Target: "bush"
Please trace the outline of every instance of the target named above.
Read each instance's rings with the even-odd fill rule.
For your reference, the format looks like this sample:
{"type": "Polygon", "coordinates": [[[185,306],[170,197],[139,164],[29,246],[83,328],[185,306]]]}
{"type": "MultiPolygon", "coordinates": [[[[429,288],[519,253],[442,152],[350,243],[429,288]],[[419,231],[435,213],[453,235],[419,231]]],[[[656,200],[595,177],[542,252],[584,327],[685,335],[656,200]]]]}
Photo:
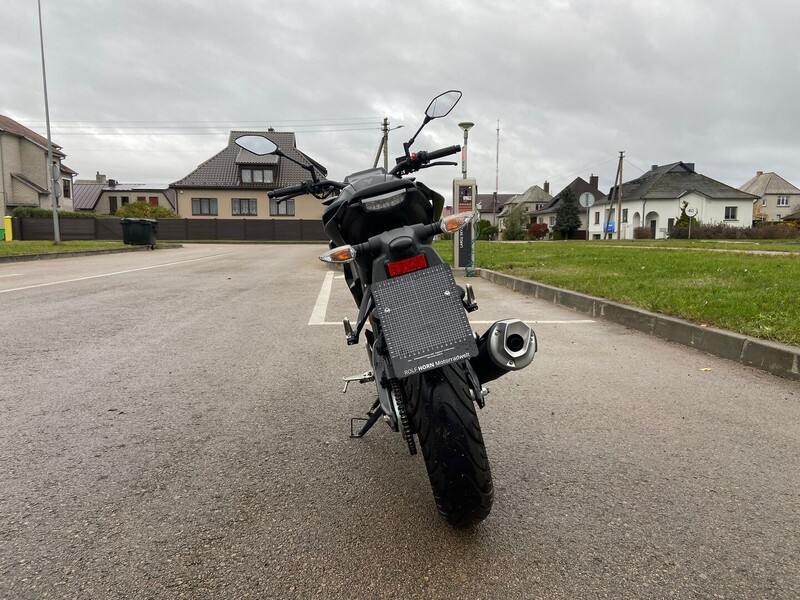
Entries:
{"type": "MultiPolygon", "coordinates": [[[[52,218],[52,210],[35,207],[17,207],[12,212],[12,217],[23,218],[52,218]]],[[[58,211],[59,218],[63,219],[86,218],[94,218],[95,214],[88,212],[58,211]]]]}
{"type": "Polygon", "coordinates": [[[545,238],[549,233],[549,228],[547,224],[541,223],[532,223],[527,230],[528,238],[538,240],[545,238]]]}
{"type": "Polygon", "coordinates": [[[114,216],[122,218],[149,218],[153,219],[174,218],[180,217],[172,210],[161,206],[154,206],[144,202],[133,202],[122,207],[117,210],[114,216]]]}
{"type": "Polygon", "coordinates": [[[634,239],[651,239],[651,231],[649,227],[635,227],[633,233],[634,239]]]}

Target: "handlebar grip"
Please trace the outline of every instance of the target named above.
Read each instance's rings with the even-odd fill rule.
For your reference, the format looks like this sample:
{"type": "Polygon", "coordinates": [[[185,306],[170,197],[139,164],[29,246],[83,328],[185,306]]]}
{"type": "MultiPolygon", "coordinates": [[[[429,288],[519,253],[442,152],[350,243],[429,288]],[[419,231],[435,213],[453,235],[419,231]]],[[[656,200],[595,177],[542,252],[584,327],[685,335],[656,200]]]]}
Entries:
{"type": "Polygon", "coordinates": [[[428,152],[427,160],[434,160],[448,156],[458,153],[461,149],[461,145],[455,145],[449,147],[436,150],[428,152]]]}
{"type": "Polygon", "coordinates": [[[268,197],[273,198],[283,196],[293,195],[297,195],[305,192],[306,189],[305,184],[299,184],[301,185],[290,186],[273,190],[268,192],[268,197]]]}

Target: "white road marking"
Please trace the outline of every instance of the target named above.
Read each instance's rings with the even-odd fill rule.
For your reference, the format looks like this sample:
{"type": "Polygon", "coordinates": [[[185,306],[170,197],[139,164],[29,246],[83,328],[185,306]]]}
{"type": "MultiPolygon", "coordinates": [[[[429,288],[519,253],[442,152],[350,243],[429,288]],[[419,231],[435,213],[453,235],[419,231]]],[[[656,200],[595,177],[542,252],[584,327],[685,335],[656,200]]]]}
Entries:
{"type": "Polygon", "coordinates": [[[234,251],[209,256],[190,259],[131,269],[114,272],[57,281],[38,284],[16,288],[0,290],[0,294],[63,284],[100,278],[153,269],[182,264],[215,258],[235,253],[234,251]]]}
{"type": "Polygon", "coordinates": [[[4,275],[0,275],[0,278],[7,277],[19,276],[22,274],[2,274],[4,275]]]}
{"type": "Polygon", "coordinates": [[[334,277],[334,273],[330,271],[327,272],[311,315],[308,325],[334,324],[341,325],[341,323],[326,323],[325,318],[333,281],[334,277]]]}

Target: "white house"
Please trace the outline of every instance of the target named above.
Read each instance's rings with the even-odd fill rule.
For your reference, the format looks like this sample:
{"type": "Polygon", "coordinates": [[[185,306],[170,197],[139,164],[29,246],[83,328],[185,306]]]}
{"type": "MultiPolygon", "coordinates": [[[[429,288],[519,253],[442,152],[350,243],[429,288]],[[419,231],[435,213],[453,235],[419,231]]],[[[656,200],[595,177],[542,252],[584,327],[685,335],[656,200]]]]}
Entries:
{"type": "Polygon", "coordinates": [[[620,224],[616,218],[616,187],[611,189],[606,200],[597,203],[591,208],[590,238],[601,239],[605,236],[606,224],[611,222],[616,238],[616,226],[619,225],[621,239],[632,239],[636,228],[649,227],[651,239],[665,239],[681,212],[681,205],[685,202],[697,211],[694,217],[703,223],[723,223],[736,227],[750,227],[752,223],[753,202],[757,197],[712,179],[696,172],[694,163],[677,162],[661,166],[653,165],[651,170],[636,179],[622,184],[620,224]]]}

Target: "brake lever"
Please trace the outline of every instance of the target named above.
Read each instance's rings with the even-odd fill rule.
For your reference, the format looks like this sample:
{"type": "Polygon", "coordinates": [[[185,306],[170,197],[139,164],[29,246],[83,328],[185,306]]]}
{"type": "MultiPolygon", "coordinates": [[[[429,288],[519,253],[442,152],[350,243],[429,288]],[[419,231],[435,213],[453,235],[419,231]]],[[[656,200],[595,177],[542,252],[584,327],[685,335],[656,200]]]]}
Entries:
{"type": "Polygon", "coordinates": [[[430,163],[426,165],[419,167],[420,171],[422,169],[431,167],[436,166],[458,166],[458,162],[445,161],[441,161],[443,162],[438,162],[430,163]]]}

